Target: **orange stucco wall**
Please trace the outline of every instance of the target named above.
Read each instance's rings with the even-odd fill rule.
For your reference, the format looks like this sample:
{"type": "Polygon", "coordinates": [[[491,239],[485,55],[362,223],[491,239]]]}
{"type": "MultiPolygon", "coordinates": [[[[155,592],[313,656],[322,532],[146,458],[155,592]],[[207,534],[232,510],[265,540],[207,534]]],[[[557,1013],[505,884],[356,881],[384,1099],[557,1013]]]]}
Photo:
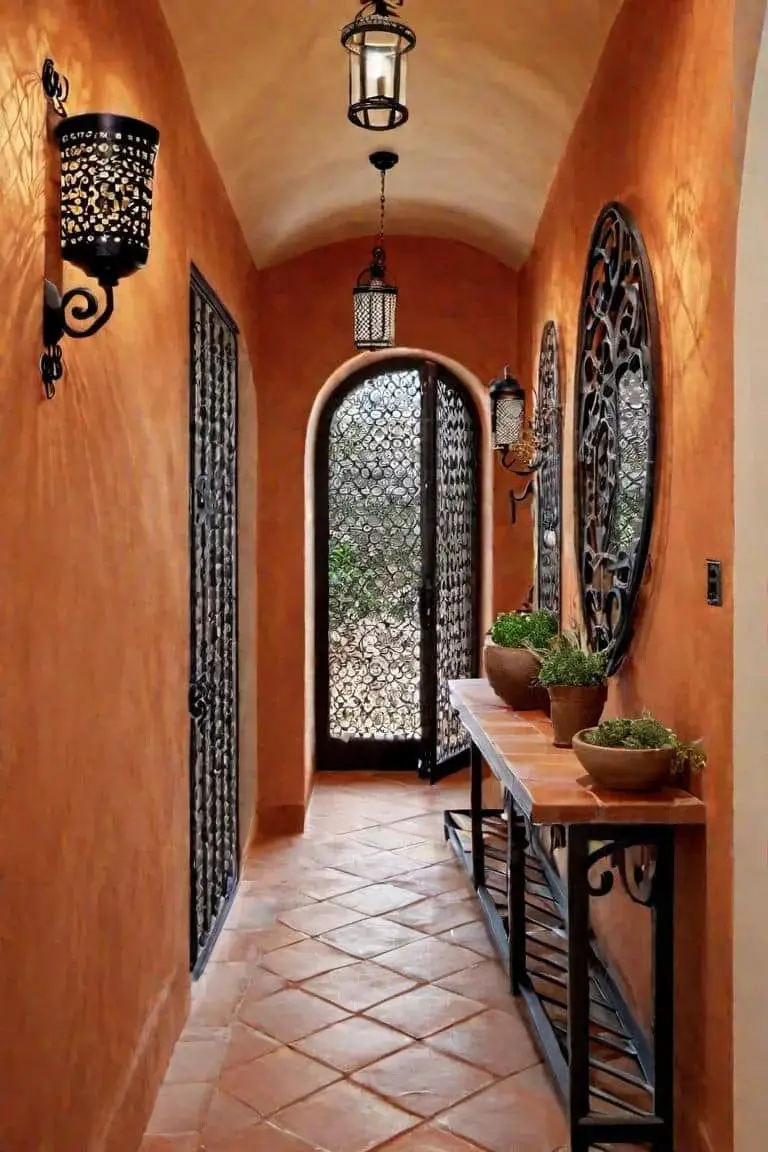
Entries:
{"type": "MultiPolygon", "coordinates": [[[[347,242],[323,248],[260,273],[257,359],[259,366],[259,637],[259,762],[277,766],[260,780],[259,808],[262,827],[293,826],[301,818],[305,794],[303,728],[299,718],[304,702],[304,523],[299,512],[304,500],[304,455],[308,423],[315,398],[329,376],[355,353],[352,341],[352,289],[360,269],[370,260],[370,247],[363,242],[347,242]]],[[[426,349],[453,359],[488,382],[516,352],[516,275],[506,267],[464,244],[396,237],[387,243],[390,272],[400,289],[397,328],[398,345],[426,349]]],[[[517,606],[530,587],[530,516],[523,515],[514,531],[508,524],[504,477],[498,478],[500,509],[494,535],[496,581],[503,584],[508,602],[517,606]]]]}
{"type": "MultiPolygon", "coordinates": [[[[0,879],[0,1147],[6,1152],[134,1152],[171,1048],[184,1016],[188,994],[188,596],[187,497],[189,261],[194,259],[247,332],[253,267],[215,170],[201,141],[170,37],[154,0],[124,5],[93,0],[3,0],[0,46],[0,449],[6,479],[0,494],[0,527],[4,556],[0,571],[0,879]],[[88,341],[65,341],[66,376],[54,401],[42,400],[38,369],[45,235],[46,109],[38,77],[46,53],[71,79],[70,113],[101,109],[138,115],[162,131],[149,268],[118,287],[115,315],[103,331],[88,341]]],[[[65,269],[68,287],[82,280],[73,268],[65,269]]]]}
{"type": "MultiPolygon", "coordinates": [[[[578,595],[573,536],[572,477],[574,359],[584,261],[593,221],[605,201],[620,199],[632,210],[645,237],[656,284],[661,329],[660,438],[656,515],[650,553],[652,566],[640,607],[637,632],[627,665],[613,687],[609,707],[632,712],[647,706],[686,737],[703,736],[711,762],[701,786],[708,805],[708,836],[683,838],[679,878],[678,1093],[682,1152],[704,1148],[724,1152],[731,1148],[731,897],[732,785],[731,742],[733,506],[732,355],[733,279],[737,193],[732,131],[732,4],[726,0],[627,0],[612,32],[592,88],[549,195],[532,254],[520,276],[519,317],[521,360],[527,381],[533,376],[542,324],[552,318],[559,324],[566,398],[564,603],[566,612],[576,612],[578,595]],[[726,602],[721,610],[706,607],[705,561],[722,559],[726,602]]],[[[613,946],[641,997],[644,975],[637,967],[636,911],[614,906],[611,917],[613,946]]]]}

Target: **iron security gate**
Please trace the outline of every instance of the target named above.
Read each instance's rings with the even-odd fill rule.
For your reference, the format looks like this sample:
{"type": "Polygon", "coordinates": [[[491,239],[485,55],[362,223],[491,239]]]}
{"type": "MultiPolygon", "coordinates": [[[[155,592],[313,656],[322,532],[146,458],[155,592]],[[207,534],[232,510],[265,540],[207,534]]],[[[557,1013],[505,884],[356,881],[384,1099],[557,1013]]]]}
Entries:
{"type": "Polygon", "coordinates": [[[474,410],[458,380],[440,366],[410,360],[391,360],[353,376],[326,408],[319,428],[316,479],[316,728],[318,769],[417,769],[433,782],[466,762],[468,745],[447,701],[447,680],[477,674],[478,432],[474,410]]]}
{"type": "Polygon", "coordinates": [[[238,870],[237,629],[237,393],[238,332],[234,322],[199,273],[192,268],[190,295],[191,356],[190,387],[190,558],[191,660],[189,693],[190,747],[191,966],[196,976],[202,971],[235,890],[238,870]]]}

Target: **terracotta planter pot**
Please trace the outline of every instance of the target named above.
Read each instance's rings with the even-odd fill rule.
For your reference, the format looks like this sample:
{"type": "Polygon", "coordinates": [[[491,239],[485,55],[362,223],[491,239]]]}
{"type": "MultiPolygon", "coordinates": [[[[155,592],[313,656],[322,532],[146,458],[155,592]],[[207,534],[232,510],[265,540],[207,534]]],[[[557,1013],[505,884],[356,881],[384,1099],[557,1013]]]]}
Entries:
{"type": "Polygon", "coordinates": [[[527,649],[502,647],[488,640],[484,649],[484,661],[486,676],[494,692],[508,705],[518,711],[535,710],[549,711],[549,699],[546,691],[535,684],[539,668],[539,662],[527,649]]]}
{"type": "Polygon", "coordinates": [[[593,727],[599,723],[607,696],[607,685],[582,687],[566,686],[553,686],[548,689],[551,703],[551,715],[554,732],[554,743],[556,747],[571,747],[573,736],[582,729],[593,727]]]}
{"type": "Polygon", "coordinates": [[[583,740],[586,729],[573,736],[573,749],[580,762],[595,782],[612,790],[633,792],[654,790],[668,782],[673,764],[674,751],[670,748],[652,749],[630,749],[598,746],[583,740]]]}

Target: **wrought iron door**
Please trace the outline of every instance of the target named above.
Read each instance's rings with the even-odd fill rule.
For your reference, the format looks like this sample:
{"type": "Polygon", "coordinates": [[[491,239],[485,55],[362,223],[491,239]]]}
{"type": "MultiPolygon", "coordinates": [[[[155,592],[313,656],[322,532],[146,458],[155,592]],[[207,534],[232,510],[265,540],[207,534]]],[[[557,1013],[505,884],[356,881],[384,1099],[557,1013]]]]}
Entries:
{"type": "Polygon", "coordinates": [[[474,415],[461,387],[445,370],[410,360],[391,360],[357,375],[335,396],[320,421],[316,466],[316,722],[317,768],[417,769],[432,781],[463,764],[468,749],[447,701],[447,679],[477,674],[476,556],[477,544],[477,430],[474,415]]]}
{"type": "Polygon", "coordinates": [[[190,392],[190,580],[191,656],[189,696],[190,752],[191,967],[196,975],[202,970],[234,893],[238,872],[237,613],[237,327],[201,275],[193,267],[190,294],[191,357],[190,392]]]}

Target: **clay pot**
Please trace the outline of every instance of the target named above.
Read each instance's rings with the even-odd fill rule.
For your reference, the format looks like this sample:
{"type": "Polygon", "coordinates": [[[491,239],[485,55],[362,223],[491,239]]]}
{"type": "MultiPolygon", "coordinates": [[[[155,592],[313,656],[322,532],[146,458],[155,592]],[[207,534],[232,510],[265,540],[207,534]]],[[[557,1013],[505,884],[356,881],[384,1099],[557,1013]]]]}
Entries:
{"type": "Polygon", "coordinates": [[[517,711],[538,710],[549,712],[549,699],[546,691],[535,683],[540,666],[538,661],[528,649],[504,647],[495,644],[488,640],[484,649],[484,661],[486,676],[493,690],[504,702],[517,711]]]}
{"type": "Polygon", "coordinates": [[[554,743],[556,747],[571,747],[573,736],[582,729],[594,727],[599,723],[607,696],[607,685],[577,687],[562,685],[548,688],[551,705],[551,715],[554,734],[554,743]]]}
{"type": "Polygon", "coordinates": [[[655,790],[668,782],[673,764],[674,752],[673,748],[647,749],[632,749],[598,746],[583,740],[586,729],[573,736],[573,749],[581,764],[597,784],[613,790],[635,792],[655,790]]]}

